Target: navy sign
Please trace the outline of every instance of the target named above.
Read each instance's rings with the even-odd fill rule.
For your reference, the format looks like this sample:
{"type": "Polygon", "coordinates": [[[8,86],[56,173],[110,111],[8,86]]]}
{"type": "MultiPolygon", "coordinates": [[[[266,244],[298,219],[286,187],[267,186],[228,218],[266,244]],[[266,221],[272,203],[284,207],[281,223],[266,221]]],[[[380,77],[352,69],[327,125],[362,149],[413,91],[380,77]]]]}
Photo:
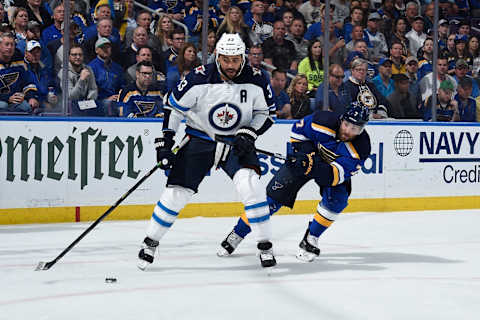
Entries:
{"type": "Polygon", "coordinates": [[[237,126],[241,119],[241,113],[240,108],[235,105],[231,103],[223,103],[216,105],[210,110],[208,119],[210,123],[215,129],[223,131],[228,131],[237,126]]]}

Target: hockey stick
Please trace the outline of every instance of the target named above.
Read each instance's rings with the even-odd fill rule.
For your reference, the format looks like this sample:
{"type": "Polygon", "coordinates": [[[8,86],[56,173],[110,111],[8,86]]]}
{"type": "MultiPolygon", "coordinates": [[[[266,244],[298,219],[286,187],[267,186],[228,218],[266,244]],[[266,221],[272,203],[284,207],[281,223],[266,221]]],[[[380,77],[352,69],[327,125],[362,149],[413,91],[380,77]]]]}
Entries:
{"type": "MultiPolygon", "coordinates": [[[[281,154],[268,151],[256,148],[255,147],[255,151],[262,154],[275,158],[283,160],[287,160],[287,158],[281,154]]],[[[233,146],[233,141],[223,136],[219,135],[215,135],[215,141],[222,143],[224,143],[228,145],[233,146]]]]}
{"type": "Polygon", "coordinates": [[[129,196],[133,192],[159,168],[158,164],[154,167],[146,174],[130,189],[116,201],[114,205],[113,205],[102,215],[93,223],[78,237],[66,248],[53,260],[48,262],[39,262],[35,270],[35,271],[44,270],[48,270],[59,260],[67,253],[94,228],[129,196]]]}

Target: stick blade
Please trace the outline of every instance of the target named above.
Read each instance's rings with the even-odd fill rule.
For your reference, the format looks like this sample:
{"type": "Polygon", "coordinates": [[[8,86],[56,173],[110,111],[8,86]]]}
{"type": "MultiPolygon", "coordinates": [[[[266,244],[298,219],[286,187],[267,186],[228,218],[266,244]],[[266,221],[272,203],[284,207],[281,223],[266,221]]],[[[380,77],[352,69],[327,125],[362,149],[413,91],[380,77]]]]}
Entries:
{"type": "Polygon", "coordinates": [[[38,271],[49,270],[53,264],[52,262],[39,262],[36,268],[35,267],[35,271],[38,271]]]}

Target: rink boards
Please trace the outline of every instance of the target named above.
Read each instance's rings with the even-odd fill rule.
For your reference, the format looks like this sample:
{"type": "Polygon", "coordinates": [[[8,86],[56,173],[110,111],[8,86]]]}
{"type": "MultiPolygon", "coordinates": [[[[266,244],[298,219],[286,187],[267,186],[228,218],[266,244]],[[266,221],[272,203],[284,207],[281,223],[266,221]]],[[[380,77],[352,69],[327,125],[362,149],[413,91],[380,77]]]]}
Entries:
{"type": "MultiPolygon", "coordinates": [[[[0,224],[80,221],[96,219],[155,164],[154,138],[160,135],[162,122],[155,119],[28,118],[2,117],[0,121],[0,224]]],[[[480,125],[462,123],[374,122],[367,127],[372,143],[372,154],[358,175],[353,177],[353,191],[346,212],[365,211],[400,211],[480,208],[480,125]]],[[[180,217],[209,216],[238,216],[242,211],[233,184],[221,170],[212,170],[210,176],[206,177],[190,204],[180,213],[180,217]]],[[[151,216],[153,205],[158,200],[166,181],[165,173],[159,170],[131,195],[110,215],[109,219],[144,219],[151,216]]],[[[284,154],[293,121],[278,121],[257,143],[257,147],[284,154]]],[[[310,182],[301,190],[294,210],[282,209],[281,213],[313,213],[319,198],[319,188],[310,182]]],[[[265,185],[282,164],[279,160],[260,155],[262,171],[262,181],[265,185]]],[[[184,134],[179,132],[177,139],[184,134]]]]}

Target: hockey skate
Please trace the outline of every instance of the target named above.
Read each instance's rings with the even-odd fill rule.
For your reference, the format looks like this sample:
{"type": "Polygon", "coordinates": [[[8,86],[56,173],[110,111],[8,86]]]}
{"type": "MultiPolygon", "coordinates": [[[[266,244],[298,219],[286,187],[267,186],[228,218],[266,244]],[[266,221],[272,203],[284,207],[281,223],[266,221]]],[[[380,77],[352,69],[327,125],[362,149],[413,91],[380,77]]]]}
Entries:
{"type": "Polygon", "coordinates": [[[309,229],[308,227],[303,238],[299,245],[299,250],[296,256],[296,258],[302,261],[307,262],[311,262],[317,257],[320,255],[320,250],[318,247],[318,237],[313,236],[309,233],[309,229]]]}
{"type": "Polygon", "coordinates": [[[156,249],[159,244],[159,242],[152,239],[148,237],[146,237],[143,242],[140,250],[138,256],[139,260],[137,265],[139,269],[144,270],[153,262],[156,249]]]}
{"type": "Polygon", "coordinates": [[[259,255],[260,260],[262,268],[270,268],[275,266],[276,264],[276,260],[273,254],[272,245],[272,243],[268,241],[264,242],[259,242],[256,247],[260,250],[259,255]]]}
{"type": "Polygon", "coordinates": [[[233,229],[223,241],[222,240],[221,246],[217,252],[217,256],[222,257],[228,256],[232,254],[236,248],[244,238],[240,237],[233,229]]]}

